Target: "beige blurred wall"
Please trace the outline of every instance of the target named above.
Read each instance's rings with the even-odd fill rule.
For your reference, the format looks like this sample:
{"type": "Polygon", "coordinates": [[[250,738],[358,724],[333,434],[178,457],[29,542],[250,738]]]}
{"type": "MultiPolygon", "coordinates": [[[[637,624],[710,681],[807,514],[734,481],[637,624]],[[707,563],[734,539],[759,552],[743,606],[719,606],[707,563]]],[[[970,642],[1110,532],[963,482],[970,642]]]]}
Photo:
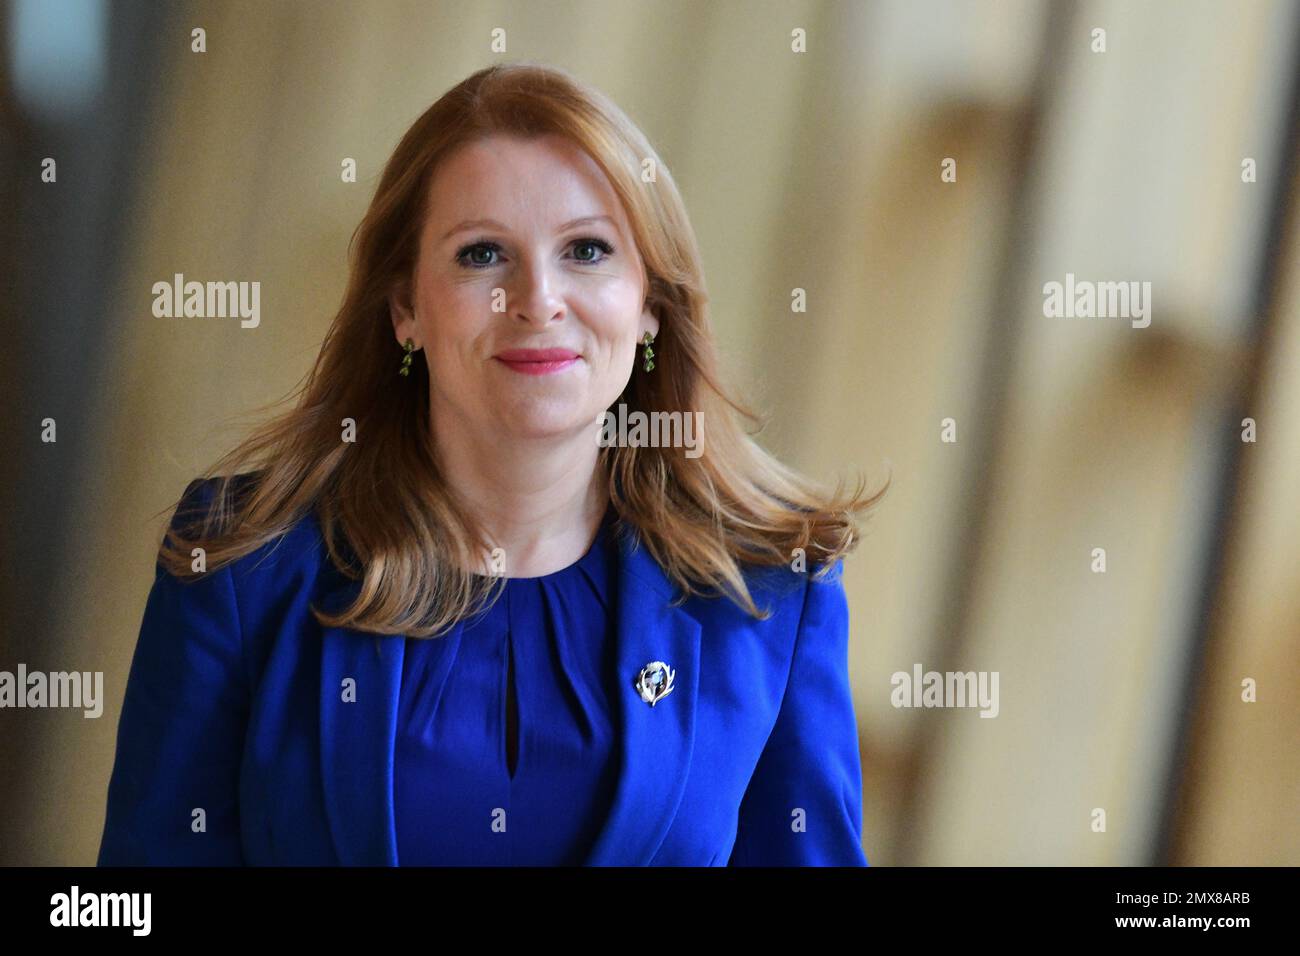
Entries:
{"type": "MultiPolygon", "coordinates": [[[[1240,533],[1233,542],[1228,570],[1219,583],[1221,599],[1213,633],[1216,637],[1196,698],[1195,736],[1184,797],[1180,805],[1186,820],[1179,847],[1179,862],[1191,865],[1295,865],[1300,856],[1300,697],[1300,513],[1295,484],[1300,471],[1300,429],[1294,425],[1300,412],[1300,249],[1300,219],[1292,220],[1286,243],[1276,324],[1250,411],[1259,428],[1258,441],[1245,458],[1237,505],[1241,515],[1240,533]]],[[[1299,176],[1291,188],[1300,195],[1299,176]]]]}
{"type": "MultiPolygon", "coordinates": [[[[1240,446],[1238,429],[1223,429],[1224,412],[1243,384],[1243,351],[1268,208],[1276,187],[1276,164],[1265,160],[1260,183],[1241,182],[1241,158],[1275,155],[1280,127],[1276,98],[1294,56],[1282,5],[1096,3],[1081,7],[1079,37],[1054,64],[1060,90],[1048,113],[1034,190],[1035,212],[1013,310],[1020,318],[1001,452],[988,487],[969,506],[987,510],[987,533],[971,571],[977,582],[956,668],[999,671],[1005,700],[998,720],[979,720],[959,711],[935,712],[937,748],[921,789],[919,863],[1033,865],[1048,860],[1129,866],[1147,861],[1165,812],[1169,752],[1183,707],[1182,667],[1191,650],[1204,553],[1224,546],[1205,537],[1216,507],[1215,469],[1240,446]],[[1083,279],[1150,280],[1154,306],[1151,327],[1136,330],[1124,319],[1045,319],[1041,286],[1069,272],[1083,279]],[[1092,53],[1085,36],[1097,24],[1108,31],[1108,52],[1092,53]],[[1107,572],[1092,572],[1092,549],[1106,548],[1107,572]],[[1104,833],[1091,826],[1097,810],[1106,814],[1104,833]],[[1274,101],[1271,115],[1250,107],[1274,101]]],[[[1242,857],[1271,862],[1296,859],[1295,825],[1288,840],[1252,843],[1242,857]]],[[[1246,747],[1270,752],[1285,737],[1287,725],[1276,710],[1246,747]]],[[[1273,515],[1294,514],[1294,502],[1279,497],[1261,504],[1273,515]]],[[[1217,794],[1202,809],[1217,819],[1217,794]]]]}

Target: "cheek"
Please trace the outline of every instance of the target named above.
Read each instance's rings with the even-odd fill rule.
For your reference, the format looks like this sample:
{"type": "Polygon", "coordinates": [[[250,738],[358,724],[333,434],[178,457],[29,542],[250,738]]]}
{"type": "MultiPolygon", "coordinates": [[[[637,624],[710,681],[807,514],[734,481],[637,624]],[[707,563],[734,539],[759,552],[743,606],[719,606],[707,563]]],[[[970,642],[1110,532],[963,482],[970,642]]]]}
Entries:
{"type": "Polygon", "coordinates": [[[587,303],[587,311],[594,331],[604,347],[615,353],[622,353],[630,350],[636,341],[640,312],[639,289],[634,283],[614,283],[593,292],[587,303]]]}
{"type": "Polygon", "coordinates": [[[452,283],[433,283],[425,287],[425,303],[437,302],[436,309],[427,305],[421,310],[421,324],[425,339],[438,357],[432,364],[449,368],[461,364],[465,357],[475,354],[476,345],[487,332],[491,322],[490,301],[484,301],[484,291],[452,283]]]}
{"type": "Polygon", "coordinates": [[[598,380],[602,400],[612,400],[626,385],[632,373],[637,354],[638,342],[637,336],[640,311],[634,288],[631,295],[612,295],[606,308],[599,313],[599,324],[594,330],[601,352],[600,359],[593,371],[598,380]]]}

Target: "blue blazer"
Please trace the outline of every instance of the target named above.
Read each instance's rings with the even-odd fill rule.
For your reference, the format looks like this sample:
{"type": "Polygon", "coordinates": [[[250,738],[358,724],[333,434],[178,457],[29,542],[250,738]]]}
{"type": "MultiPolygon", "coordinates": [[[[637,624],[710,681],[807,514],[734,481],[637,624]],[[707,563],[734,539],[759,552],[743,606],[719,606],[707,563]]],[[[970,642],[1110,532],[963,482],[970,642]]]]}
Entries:
{"type": "MultiPolygon", "coordinates": [[[[126,686],[98,865],[398,865],[392,796],[393,750],[404,640],[317,624],[308,605],[338,611],[355,597],[359,584],[332,567],[314,514],[301,519],[285,536],[198,580],[180,580],[157,564],[126,686]],[[354,678],[355,701],[344,700],[343,681],[354,678]]],[[[617,708],[620,770],[612,804],[585,865],[723,866],[869,865],[861,845],[861,775],[857,728],[848,679],[848,613],[840,563],[820,582],[786,568],[746,570],[754,600],[773,611],[768,621],[756,621],[728,599],[693,597],[673,608],[677,591],[642,545],[620,544],[617,657],[627,685],[617,708]],[[650,707],[633,686],[643,665],[660,660],[675,669],[673,691],[650,707]]],[[[192,481],[178,512],[200,505],[216,491],[216,479],[192,481]]]]}

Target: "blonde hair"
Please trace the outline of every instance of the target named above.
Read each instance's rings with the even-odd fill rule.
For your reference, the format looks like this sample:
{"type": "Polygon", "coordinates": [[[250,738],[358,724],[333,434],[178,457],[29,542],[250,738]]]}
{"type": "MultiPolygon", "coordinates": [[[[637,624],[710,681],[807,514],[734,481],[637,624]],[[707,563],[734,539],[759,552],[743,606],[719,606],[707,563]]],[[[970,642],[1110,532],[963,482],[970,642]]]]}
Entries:
{"type": "Polygon", "coordinates": [[[294,407],[257,429],[209,470],[218,489],[193,526],[178,521],[164,537],[159,561],[178,577],[190,574],[191,548],[202,545],[211,571],[279,537],[314,508],[332,563],[362,585],[353,604],[333,615],[312,609],[319,623],[383,634],[434,637],[500,593],[495,579],[467,571],[487,549],[482,532],[440,474],[434,452],[426,360],[416,352],[409,379],[395,375],[403,351],[393,338],[388,292],[414,270],[426,190],[438,163],[461,144],[490,134],[565,135],[592,156],[624,205],[649,277],[649,304],[660,324],[653,374],[633,374],[621,398],[629,412],[701,412],[709,431],[700,457],[688,459],[679,448],[608,446],[599,452],[620,534],[634,533],[684,595],[728,596],[755,617],[763,618],[742,576],[742,565],[791,565],[799,553],[822,574],[858,543],[856,517],[874,507],[890,484],[864,498],[864,479],[852,493],[826,491],[783,465],[756,443],[741,423],[765,424],[721,385],[697,242],[673,178],[643,134],[617,106],[561,69],[529,62],[480,69],[447,92],[415,121],[395,149],[349,246],[350,275],[344,298],[305,382],[274,406],[298,395],[294,407]],[[361,442],[341,442],[342,419],[354,418],[361,442]],[[246,485],[238,472],[252,465],[260,472],[246,485]],[[645,182],[640,172],[648,161],[656,173],[645,182]]]}

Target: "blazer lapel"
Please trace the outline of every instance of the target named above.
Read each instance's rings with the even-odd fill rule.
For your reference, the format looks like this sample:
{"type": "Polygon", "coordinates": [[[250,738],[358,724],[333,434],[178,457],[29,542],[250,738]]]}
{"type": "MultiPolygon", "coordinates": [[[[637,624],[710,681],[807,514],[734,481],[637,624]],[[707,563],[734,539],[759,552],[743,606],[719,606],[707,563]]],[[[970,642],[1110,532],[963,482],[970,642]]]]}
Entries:
{"type": "MultiPolygon", "coordinates": [[[[612,701],[619,766],[612,803],[583,866],[647,865],[658,850],[672,822],[684,792],[694,740],[698,686],[700,623],[682,608],[669,606],[677,592],[656,562],[631,534],[619,538],[615,634],[618,683],[612,701]],[[660,660],[674,670],[673,690],[653,707],[642,700],[634,685],[643,666],[660,660]]],[[[399,638],[374,635],[345,628],[323,628],[321,651],[320,748],[325,808],[339,861],[346,866],[394,866],[398,864],[393,798],[393,754],[405,642],[399,638]],[[354,679],[355,701],[343,700],[343,680],[354,679]]],[[[340,579],[319,604],[334,614],[354,600],[360,584],[330,569],[340,579]]],[[[460,625],[442,639],[458,640],[460,625]]]]}
{"type": "Polygon", "coordinates": [[[700,623],[682,608],[669,606],[677,592],[649,553],[630,536],[620,539],[620,563],[616,629],[618,682],[613,707],[620,763],[613,802],[583,865],[590,866],[648,866],[661,844],[675,816],[685,788],[694,740],[699,682],[700,623]],[[652,706],[642,700],[634,685],[643,666],[660,660],[674,670],[673,691],[652,706]]]}

